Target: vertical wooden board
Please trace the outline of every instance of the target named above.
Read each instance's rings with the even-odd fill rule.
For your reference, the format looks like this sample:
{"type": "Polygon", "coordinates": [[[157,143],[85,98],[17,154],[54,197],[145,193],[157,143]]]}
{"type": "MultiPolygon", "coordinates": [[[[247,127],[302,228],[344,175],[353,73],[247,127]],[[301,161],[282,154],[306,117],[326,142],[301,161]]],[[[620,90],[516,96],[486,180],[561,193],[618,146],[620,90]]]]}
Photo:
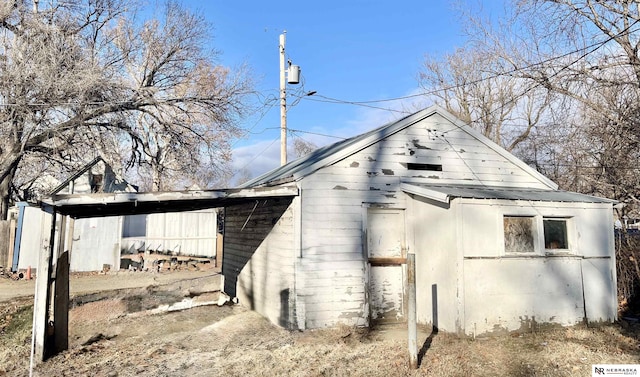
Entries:
{"type": "Polygon", "coordinates": [[[372,320],[380,322],[392,322],[403,321],[405,317],[403,306],[403,292],[402,288],[403,276],[403,266],[372,266],[370,270],[370,278],[369,295],[371,315],[372,320]]]}
{"type": "Polygon", "coordinates": [[[49,310],[49,303],[51,272],[51,255],[53,250],[53,246],[51,241],[52,235],[52,226],[53,216],[42,212],[42,219],[40,223],[40,231],[38,239],[40,246],[38,256],[38,268],[36,278],[34,302],[33,327],[32,358],[37,362],[45,361],[45,351],[47,336],[47,329],[49,310]]]}
{"type": "Polygon", "coordinates": [[[69,308],[69,251],[64,251],[58,259],[56,265],[56,275],[54,293],[54,329],[53,352],[58,353],[68,349],[68,340],[69,330],[68,332],[69,318],[68,314],[69,308]]]}
{"type": "MultiPolygon", "coordinates": [[[[378,322],[396,322],[405,320],[404,299],[404,286],[403,267],[398,265],[394,266],[377,266],[369,264],[369,300],[370,320],[378,322]]],[[[405,243],[404,210],[395,209],[368,208],[366,226],[368,258],[398,258],[403,256],[405,243]]]]}
{"type": "Polygon", "coordinates": [[[371,208],[368,210],[367,229],[367,245],[370,258],[379,257],[401,257],[404,244],[404,219],[402,210],[382,209],[371,208]]]}
{"type": "Polygon", "coordinates": [[[595,324],[614,321],[617,315],[616,284],[613,274],[614,265],[611,259],[607,258],[597,259],[591,258],[582,260],[582,275],[586,315],[588,323],[595,323],[595,324]]]}
{"type": "Polygon", "coordinates": [[[6,220],[7,221],[0,221],[0,267],[6,268],[11,266],[6,263],[8,259],[10,240],[10,221],[6,220]]]}

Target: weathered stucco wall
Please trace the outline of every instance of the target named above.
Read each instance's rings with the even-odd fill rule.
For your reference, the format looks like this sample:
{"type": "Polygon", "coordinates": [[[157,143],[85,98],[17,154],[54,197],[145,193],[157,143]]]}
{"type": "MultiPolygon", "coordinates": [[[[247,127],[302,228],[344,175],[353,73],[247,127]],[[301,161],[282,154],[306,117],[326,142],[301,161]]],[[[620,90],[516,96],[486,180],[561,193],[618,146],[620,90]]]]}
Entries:
{"type": "Polygon", "coordinates": [[[592,323],[615,321],[617,308],[616,295],[612,213],[610,204],[526,202],[489,200],[455,199],[447,210],[422,199],[416,198],[409,206],[413,222],[418,229],[414,230],[417,269],[418,322],[431,323],[436,315],[438,327],[443,330],[475,335],[504,331],[527,330],[551,324],[570,325],[582,322],[585,318],[592,323]],[[563,218],[568,220],[569,250],[547,250],[540,240],[537,252],[518,255],[505,253],[503,216],[505,216],[533,216],[542,225],[542,218],[563,218]],[[434,295],[437,295],[437,311],[433,309],[434,295]]]}
{"type": "Polygon", "coordinates": [[[237,297],[240,303],[261,314],[280,326],[291,329],[298,328],[295,312],[295,280],[294,267],[295,261],[294,226],[295,206],[290,198],[285,199],[262,199],[239,205],[230,206],[225,209],[225,227],[222,271],[224,278],[224,291],[232,297],[237,297]]]}
{"type": "Polygon", "coordinates": [[[459,211],[455,204],[450,208],[417,196],[412,196],[408,208],[410,226],[414,235],[410,244],[416,256],[416,275],[417,319],[419,324],[432,325],[443,331],[456,332],[462,327],[459,318],[463,298],[459,293],[460,278],[462,274],[461,255],[457,246],[458,240],[456,215],[459,211]]]}

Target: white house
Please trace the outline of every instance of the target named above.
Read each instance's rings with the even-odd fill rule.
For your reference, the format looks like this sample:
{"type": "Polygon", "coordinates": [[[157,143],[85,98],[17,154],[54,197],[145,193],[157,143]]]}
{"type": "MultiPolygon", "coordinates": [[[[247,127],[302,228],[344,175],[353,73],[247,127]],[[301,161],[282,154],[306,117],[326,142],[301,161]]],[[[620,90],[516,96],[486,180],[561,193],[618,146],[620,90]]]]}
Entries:
{"type": "Polygon", "coordinates": [[[244,201],[226,203],[223,269],[225,292],[281,326],[292,329],[310,329],[338,324],[365,325],[406,320],[406,254],[416,254],[417,321],[449,332],[472,335],[537,328],[543,326],[609,322],[616,319],[616,275],[611,200],[558,190],[557,185],[439,107],[432,107],[356,137],[330,145],[246,183],[240,189],[256,193],[260,190],[288,189],[292,195],[266,198],[247,196],[244,201]]]}

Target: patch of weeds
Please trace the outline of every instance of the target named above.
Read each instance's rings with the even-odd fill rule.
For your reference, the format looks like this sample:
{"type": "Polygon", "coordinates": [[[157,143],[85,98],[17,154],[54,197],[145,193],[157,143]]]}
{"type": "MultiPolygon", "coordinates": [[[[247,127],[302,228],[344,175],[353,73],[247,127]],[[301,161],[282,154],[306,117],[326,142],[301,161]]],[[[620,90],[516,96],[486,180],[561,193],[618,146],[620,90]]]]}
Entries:
{"type": "Polygon", "coordinates": [[[24,339],[30,339],[33,316],[33,305],[27,305],[25,306],[19,306],[15,307],[11,310],[3,311],[0,321],[0,333],[2,336],[0,342],[7,344],[11,344],[22,343],[24,339]]]}

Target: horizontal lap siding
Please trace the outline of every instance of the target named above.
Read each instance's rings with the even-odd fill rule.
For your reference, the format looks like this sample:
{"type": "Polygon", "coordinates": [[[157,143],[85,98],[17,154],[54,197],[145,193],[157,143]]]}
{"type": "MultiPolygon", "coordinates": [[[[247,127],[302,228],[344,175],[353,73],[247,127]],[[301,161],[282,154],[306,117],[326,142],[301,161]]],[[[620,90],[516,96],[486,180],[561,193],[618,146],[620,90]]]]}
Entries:
{"type": "Polygon", "coordinates": [[[332,173],[341,176],[380,177],[397,177],[401,179],[413,178],[426,182],[440,184],[481,184],[499,186],[548,188],[545,184],[492,149],[458,127],[438,116],[433,116],[395,134],[361,151],[338,162],[334,166],[332,173]],[[407,163],[442,165],[442,171],[407,170],[407,163]],[[357,169],[365,174],[354,173],[357,169]]]}
{"type": "Polygon", "coordinates": [[[227,207],[225,213],[225,227],[223,261],[223,274],[225,278],[225,292],[232,296],[239,298],[240,302],[285,328],[295,328],[294,264],[295,260],[293,210],[290,199],[263,199],[244,204],[227,207]]]}
{"type": "Polygon", "coordinates": [[[365,261],[362,242],[363,228],[363,203],[382,203],[396,208],[404,206],[404,194],[398,191],[399,183],[398,178],[368,177],[365,170],[357,169],[348,172],[342,167],[327,167],[304,180],[302,187],[302,238],[301,249],[302,259],[300,265],[305,275],[305,288],[298,293],[304,298],[306,316],[305,323],[308,328],[331,326],[341,322],[351,325],[363,325],[367,324],[368,310],[365,289],[365,261]]]}

